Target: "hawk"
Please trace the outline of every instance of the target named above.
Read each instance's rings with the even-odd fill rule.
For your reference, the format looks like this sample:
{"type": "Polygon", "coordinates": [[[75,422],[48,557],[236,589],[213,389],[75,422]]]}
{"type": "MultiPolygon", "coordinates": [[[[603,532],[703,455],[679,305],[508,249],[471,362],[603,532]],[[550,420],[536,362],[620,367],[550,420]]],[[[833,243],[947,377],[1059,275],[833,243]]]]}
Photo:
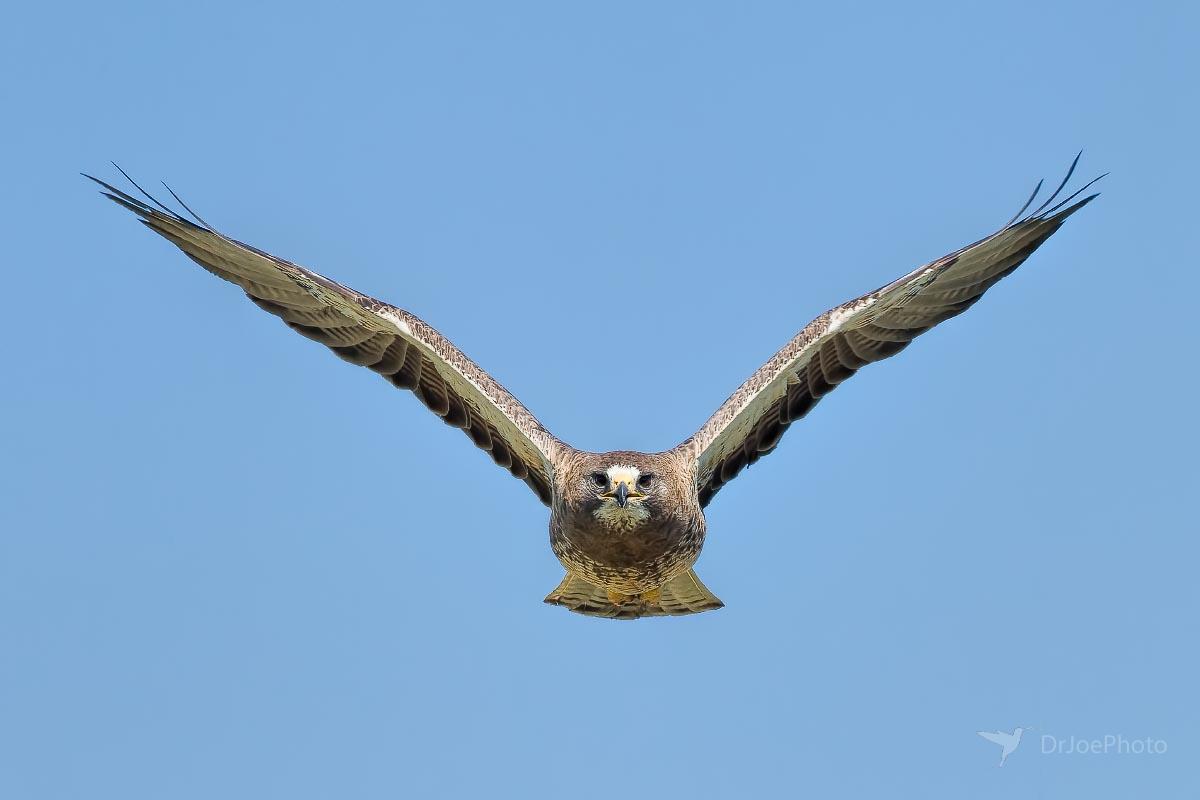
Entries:
{"type": "Polygon", "coordinates": [[[1056,204],[1079,160],[1078,155],[1057,190],[1034,211],[1026,213],[1041,191],[1041,181],[1017,215],[997,232],[919,268],[878,289],[833,308],[814,319],[736,390],[693,436],[665,452],[583,452],[556,438],[506,389],[433,328],[409,312],[363,294],[308,269],[218,233],[168,189],[190,219],[156,200],[121,171],[144,200],[93,177],[106,195],[209,272],[238,286],[253,303],[345,360],[378,373],[395,386],[409,391],[445,423],[461,430],[499,466],[524,483],[550,511],[549,544],[567,574],[544,601],[582,614],[619,619],[699,613],[724,606],[693,570],[706,536],[704,509],[744,468],[775,450],[787,429],[807,414],[818,401],[865,366],[897,354],[917,336],[972,306],[991,286],[1015,270],[1073,214],[1098,195],[1079,197],[1098,177],[1056,204]]]}

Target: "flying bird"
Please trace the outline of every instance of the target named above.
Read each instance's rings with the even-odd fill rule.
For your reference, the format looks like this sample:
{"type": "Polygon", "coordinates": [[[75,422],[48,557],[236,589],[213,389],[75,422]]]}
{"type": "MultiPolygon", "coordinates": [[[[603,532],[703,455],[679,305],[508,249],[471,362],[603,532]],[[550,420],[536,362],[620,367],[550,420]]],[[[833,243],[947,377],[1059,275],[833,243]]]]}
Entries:
{"type": "Polygon", "coordinates": [[[990,236],[931,262],[878,289],[830,309],[812,321],[739,387],[693,435],[670,450],[654,453],[630,451],[584,452],[556,438],[506,389],[433,328],[409,312],[363,294],[308,269],[221,234],[201,219],[167,186],[183,214],[159,202],[121,171],[144,200],[91,176],[103,192],[209,272],[238,286],[253,303],[345,360],[378,373],[396,387],[410,391],[447,425],[460,429],[499,466],[523,482],[550,511],[549,544],[567,574],[544,601],[582,614],[619,619],[698,613],[724,606],[693,570],[706,536],[704,509],[724,485],[777,447],[787,428],[805,416],[819,400],[866,365],[898,354],[917,336],[970,307],[995,283],[1012,272],[1074,213],[1098,195],[1077,199],[1095,180],[1055,204],[1078,164],[1078,155],[1057,190],[1034,211],[1026,213],[1041,191],[1041,181],[1014,219],[990,236]]]}
{"type": "Polygon", "coordinates": [[[998,767],[1003,767],[1007,759],[1018,747],[1022,736],[1026,729],[1018,726],[1012,733],[1006,733],[998,730],[993,732],[987,731],[978,731],[977,734],[984,739],[1002,747],[1002,753],[998,767]]]}

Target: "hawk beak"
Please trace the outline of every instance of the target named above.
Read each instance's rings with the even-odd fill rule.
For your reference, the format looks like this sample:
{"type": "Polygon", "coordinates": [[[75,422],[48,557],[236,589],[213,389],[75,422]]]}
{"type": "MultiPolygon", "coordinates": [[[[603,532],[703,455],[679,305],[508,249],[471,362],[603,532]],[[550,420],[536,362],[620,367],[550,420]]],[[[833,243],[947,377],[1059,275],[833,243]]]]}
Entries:
{"type": "Polygon", "coordinates": [[[622,508],[626,507],[629,493],[628,485],[624,482],[619,482],[615,491],[615,495],[618,506],[622,508]]]}

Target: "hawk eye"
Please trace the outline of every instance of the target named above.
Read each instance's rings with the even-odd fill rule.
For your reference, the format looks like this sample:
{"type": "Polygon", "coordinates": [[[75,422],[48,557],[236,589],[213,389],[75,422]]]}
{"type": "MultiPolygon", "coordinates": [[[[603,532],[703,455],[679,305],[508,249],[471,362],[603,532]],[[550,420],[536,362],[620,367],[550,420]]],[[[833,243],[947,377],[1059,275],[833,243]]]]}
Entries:
{"type": "Polygon", "coordinates": [[[590,477],[598,488],[608,488],[608,478],[606,474],[601,472],[593,472],[590,477]]]}
{"type": "Polygon", "coordinates": [[[639,476],[637,483],[638,488],[642,490],[647,490],[651,487],[654,477],[653,473],[647,473],[639,476]]]}

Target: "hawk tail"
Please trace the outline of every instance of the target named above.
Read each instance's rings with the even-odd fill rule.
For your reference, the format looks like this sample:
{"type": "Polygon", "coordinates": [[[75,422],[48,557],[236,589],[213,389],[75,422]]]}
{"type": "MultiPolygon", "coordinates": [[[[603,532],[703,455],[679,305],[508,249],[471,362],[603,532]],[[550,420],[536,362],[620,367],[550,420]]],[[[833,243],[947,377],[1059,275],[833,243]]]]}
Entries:
{"type": "Polygon", "coordinates": [[[725,605],[703,585],[692,569],[668,581],[660,587],[658,601],[652,601],[636,597],[620,603],[611,602],[607,590],[569,572],[555,589],[545,599],[545,603],[563,606],[573,612],[591,616],[619,619],[635,619],[648,616],[687,615],[721,608],[725,605]]]}

